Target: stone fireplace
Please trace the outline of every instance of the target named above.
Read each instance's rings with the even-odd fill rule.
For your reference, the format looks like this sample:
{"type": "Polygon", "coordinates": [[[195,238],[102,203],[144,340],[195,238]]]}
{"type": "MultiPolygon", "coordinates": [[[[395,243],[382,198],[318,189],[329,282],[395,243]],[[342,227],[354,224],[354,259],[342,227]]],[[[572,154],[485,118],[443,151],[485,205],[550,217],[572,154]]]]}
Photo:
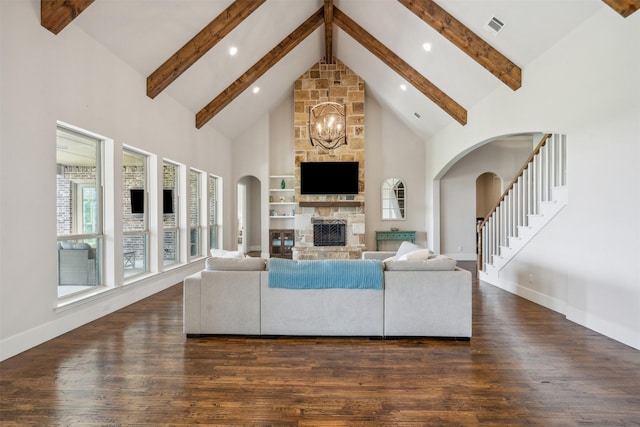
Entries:
{"type": "Polygon", "coordinates": [[[364,245],[365,201],[364,203],[365,163],[365,83],[360,77],[336,59],[334,64],[328,64],[322,61],[314,65],[295,82],[294,87],[295,182],[296,192],[296,205],[295,227],[296,241],[294,255],[305,253],[305,258],[333,258],[358,257],[364,245]],[[300,162],[355,161],[359,162],[358,195],[300,195],[300,162]],[[347,144],[331,150],[311,145],[308,130],[310,108],[320,103],[329,101],[344,104],[346,112],[346,138],[347,144]],[[314,251],[317,256],[310,256],[314,251]]]}

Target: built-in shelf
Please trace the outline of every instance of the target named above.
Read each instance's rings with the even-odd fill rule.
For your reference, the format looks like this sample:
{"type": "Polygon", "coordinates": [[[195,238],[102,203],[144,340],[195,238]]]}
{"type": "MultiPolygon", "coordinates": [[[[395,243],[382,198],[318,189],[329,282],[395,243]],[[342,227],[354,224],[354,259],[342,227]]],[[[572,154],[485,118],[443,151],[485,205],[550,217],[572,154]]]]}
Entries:
{"type": "Polygon", "coordinates": [[[299,204],[300,207],[359,207],[363,205],[363,201],[339,200],[335,201],[300,201],[299,204]]]}
{"type": "Polygon", "coordinates": [[[271,175],[269,181],[269,210],[270,228],[275,229],[292,229],[295,216],[295,179],[294,175],[271,175]]]}

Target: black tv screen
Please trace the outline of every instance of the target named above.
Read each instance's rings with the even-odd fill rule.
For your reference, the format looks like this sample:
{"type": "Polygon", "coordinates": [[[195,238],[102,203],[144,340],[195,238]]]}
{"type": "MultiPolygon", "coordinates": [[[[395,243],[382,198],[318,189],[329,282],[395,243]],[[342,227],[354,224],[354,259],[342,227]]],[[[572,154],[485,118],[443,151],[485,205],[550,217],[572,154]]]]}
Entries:
{"type": "Polygon", "coordinates": [[[173,190],[171,189],[163,189],[163,214],[170,214],[174,213],[173,206],[173,190]]]}
{"type": "Polygon", "coordinates": [[[301,194],[317,195],[324,194],[358,194],[359,190],[359,162],[300,162],[301,194]]]}
{"type": "Polygon", "coordinates": [[[144,213],[144,189],[130,189],[131,211],[132,214],[140,214],[144,213]]]}
{"type": "MultiPolygon", "coordinates": [[[[144,189],[130,189],[131,203],[131,214],[144,214],[144,189]]],[[[163,189],[163,214],[170,214],[174,213],[173,204],[173,189],[163,189]]]]}

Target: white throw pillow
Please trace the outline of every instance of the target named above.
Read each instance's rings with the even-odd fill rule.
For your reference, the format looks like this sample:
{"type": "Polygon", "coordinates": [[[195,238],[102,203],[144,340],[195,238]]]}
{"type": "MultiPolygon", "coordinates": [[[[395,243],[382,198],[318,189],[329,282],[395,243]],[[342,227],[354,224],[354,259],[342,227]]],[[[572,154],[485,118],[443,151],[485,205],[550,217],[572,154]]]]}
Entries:
{"type": "Polygon", "coordinates": [[[408,241],[403,241],[398,249],[396,253],[396,257],[400,258],[404,255],[417,250],[424,249],[424,248],[408,241]]]}
{"type": "Polygon", "coordinates": [[[227,258],[240,259],[245,258],[244,254],[242,252],[238,251],[229,251],[222,249],[211,249],[210,251],[211,257],[218,258],[227,258]]]}
{"type": "Polygon", "coordinates": [[[429,259],[429,258],[432,254],[432,252],[428,249],[420,249],[408,253],[401,256],[397,258],[399,261],[408,260],[424,260],[429,259]]]}
{"type": "Polygon", "coordinates": [[[224,258],[241,259],[245,257],[243,253],[239,251],[228,251],[221,257],[224,258]]]}
{"type": "Polygon", "coordinates": [[[210,249],[210,253],[212,257],[222,257],[225,255],[227,251],[223,249],[210,249]]]}

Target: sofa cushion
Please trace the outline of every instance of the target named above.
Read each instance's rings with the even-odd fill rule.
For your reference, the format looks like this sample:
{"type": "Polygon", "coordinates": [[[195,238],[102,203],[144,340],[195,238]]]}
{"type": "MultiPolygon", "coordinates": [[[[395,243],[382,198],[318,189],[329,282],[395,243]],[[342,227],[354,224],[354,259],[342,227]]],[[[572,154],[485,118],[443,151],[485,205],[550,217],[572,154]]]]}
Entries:
{"type": "Polygon", "coordinates": [[[456,266],[456,261],[453,259],[442,255],[438,255],[428,259],[390,260],[384,262],[385,270],[390,271],[410,271],[414,270],[429,271],[450,271],[454,270],[456,266]]]}
{"type": "Polygon", "coordinates": [[[412,243],[408,241],[403,241],[399,247],[397,251],[395,256],[399,258],[400,257],[404,255],[417,250],[424,249],[424,248],[416,244],[412,243]]]}
{"type": "Polygon", "coordinates": [[[243,258],[233,258],[211,257],[206,260],[206,270],[215,271],[262,271],[266,269],[266,260],[262,258],[255,258],[251,257],[243,258]]]}

